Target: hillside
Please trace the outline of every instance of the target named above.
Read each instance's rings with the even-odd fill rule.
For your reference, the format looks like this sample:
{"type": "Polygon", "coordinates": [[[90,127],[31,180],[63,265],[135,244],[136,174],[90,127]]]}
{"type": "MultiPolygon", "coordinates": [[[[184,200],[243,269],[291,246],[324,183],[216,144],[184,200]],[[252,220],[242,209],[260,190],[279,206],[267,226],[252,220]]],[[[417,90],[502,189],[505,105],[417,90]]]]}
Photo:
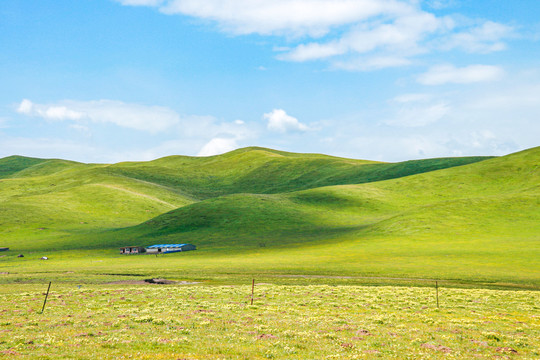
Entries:
{"type": "Polygon", "coordinates": [[[236,150],[223,155],[203,157],[172,156],[148,162],[122,163],[110,166],[108,170],[112,173],[176,188],[201,200],[226,194],[243,193],[273,194],[308,189],[323,186],[372,182],[473,163],[487,159],[489,157],[475,157],[432,159],[392,163],[379,163],[370,161],[339,158],[317,154],[304,154],[290,153],[268,149],[254,147],[236,150]]]}
{"type": "MultiPolygon", "coordinates": [[[[517,226],[516,217],[507,217],[507,213],[515,207],[525,210],[522,214],[535,217],[540,210],[536,208],[540,187],[540,147],[515,154],[462,166],[390,180],[361,184],[323,187],[281,194],[267,195],[242,194],[213,198],[174,210],[138,226],[136,232],[165,235],[188,233],[192,238],[196,232],[210,229],[214,231],[223,229],[224,236],[238,237],[239,232],[255,237],[266,229],[272,232],[292,226],[298,229],[303,227],[316,228],[344,226],[350,230],[356,227],[363,227],[410,216],[416,218],[445,209],[449,216],[431,216],[433,221],[426,221],[426,228],[443,227],[452,219],[461,218],[468,224],[484,219],[492,221],[500,215],[496,222],[510,223],[517,226]]],[[[460,229],[474,228],[463,224],[460,229]]],[[[493,228],[487,227],[482,231],[491,232],[493,228]]],[[[404,167],[403,163],[393,167],[404,167]]],[[[535,230],[538,224],[531,224],[535,230]]]]}
{"type": "MultiPolygon", "coordinates": [[[[1,245],[17,251],[79,251],[83,249],[105,249],[106,259],[113,256],[116,260],[99,271],[148,271],[225,273],[263,272],[268,273],[359,274],[364,276],[431,277],[540,284],[540,156],[540,147],[497,158],[478,157],[418,160],[391,164],[338,158],[315,154],[295,154],[259,148],[245,148],[222,155],[203,158],[173,156],[147,162],[134,162],[105,165],[12,157],[0,160],[5,167],[0,184],[1,245]],[[134,260],[116,255],[117,246],[188,242],[196,244],[199,250],[181,258],[173,256],[155,263],[145,256],[134,260]]],[[[95,265],[84,267],[78,261],[76,266],[88,272],[97,271],[95,265]]],[[[0,262],[13,261],[11,255],[0,262]]]]}
{"type": "Polygon", "coordinates": [[[134,162],[109,165],[97,164],[83,164],[69,161],[28,158],[17,156],[0,159],[0,194],[1,236],[11,243],[11,247],[20,249],[33,248],[82,248],[95,245],[95,241],[81,241],[78,236],[137,224],[169,211],[197,202],[202,198],[209,199],[216,196],[239,193],[270,193],[287,192],[324,185],[373,181],[382,178],[396,177],[479,161],[486,158],[433,159],[393,164],[377,163],[359,160],[351,160],[315,154],[297,154],[259,148],[245,148],[222,155],[203,158],[199,157],[172,156],[148,162],[134,162]]]}
{"type": "MultiPolygon", "coordinates": [[[[540,147],[527,151],[463,166],[373,183],[324,187],[285,194],[263,195],[242,194],[225,196],[199,202],[177,209],[137,226],[115,232],[115,238],[143,244],[175,242],[194,242],[205,252],[229,254],[245,252],[259,254],[261,262],[275,262],[277,254],[287,267],[316,270],[318,262],[325,258],[325,269],[332,268],[341,271],[380,274],[380,268],[397,276],[408,274],[421,274],[426,267],[442,276],[451,272],[455,276],[480,278],[492,276],[503,278],[514,272],[534,281],[540,281],[540,154],[540,147]]],[[[240,264],[247,260],[235,258],[240,264]]]]}

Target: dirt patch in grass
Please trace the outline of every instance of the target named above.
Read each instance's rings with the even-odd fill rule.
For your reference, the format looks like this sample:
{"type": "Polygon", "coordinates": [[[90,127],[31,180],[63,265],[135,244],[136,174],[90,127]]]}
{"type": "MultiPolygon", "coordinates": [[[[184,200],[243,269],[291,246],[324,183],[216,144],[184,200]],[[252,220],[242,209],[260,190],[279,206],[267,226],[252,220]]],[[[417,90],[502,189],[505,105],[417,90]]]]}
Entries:
{"type": "Polygon", "coordinates": [[[135,280],[122,280],[105,283],[106,284],[119,284],[140,285],[190,285],[197,284],[200,282],[178,281],[163,279],[153,278],[155,279],[135,280]]]}

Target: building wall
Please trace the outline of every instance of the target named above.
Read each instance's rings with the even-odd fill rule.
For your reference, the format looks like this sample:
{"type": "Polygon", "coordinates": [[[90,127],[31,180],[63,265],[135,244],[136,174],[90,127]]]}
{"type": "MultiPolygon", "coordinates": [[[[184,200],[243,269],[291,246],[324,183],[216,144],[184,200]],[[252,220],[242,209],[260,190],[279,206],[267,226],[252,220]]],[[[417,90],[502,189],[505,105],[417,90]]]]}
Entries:
{"type": "Polygon", "coordinates": [[[123,247],[125,248],[120,248],[120,253],[123,254],[136,254],[145,252],[143,247],[123,247]]]}
{"type": "Polygon", "coordinates": [[[187,244],[181,247],[173,247],[153,248],[146,248],[146,252],[149,254],[157,254],[171,252],[178,252],[185,251],[196,250],[196,246],[195,246],[191,244],[187,244]]]}
{"type": "Polygon", "coordinates": [[[148,248],[147,247],[146,252],[150,254],[154,254],[161,253],[158,248],[148,248]]]}

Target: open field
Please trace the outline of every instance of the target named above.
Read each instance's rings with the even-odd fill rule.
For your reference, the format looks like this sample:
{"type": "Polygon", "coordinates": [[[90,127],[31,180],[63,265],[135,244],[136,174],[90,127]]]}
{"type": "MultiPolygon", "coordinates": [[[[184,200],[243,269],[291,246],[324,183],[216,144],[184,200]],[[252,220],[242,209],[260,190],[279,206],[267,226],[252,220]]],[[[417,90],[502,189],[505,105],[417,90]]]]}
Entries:
{"type": "Polygon", "coordinates": [[[540,296],[539,292],[439,288],[440,309],[436,307],[435,289],[425,287],[388,287],[256,284],[254,306],[249,305],[251,286],[165,285],[74,285],[53,284],[45,312],[40,314],[46,286],[28,285],[4,286],[0,288],[0,354],[5,358],[34,358],[47,359],[66,358],[89,359],[332,359],[433,359],[446,358],[453,359],[478,358],[537,359],[540,355],[540,296]]]}

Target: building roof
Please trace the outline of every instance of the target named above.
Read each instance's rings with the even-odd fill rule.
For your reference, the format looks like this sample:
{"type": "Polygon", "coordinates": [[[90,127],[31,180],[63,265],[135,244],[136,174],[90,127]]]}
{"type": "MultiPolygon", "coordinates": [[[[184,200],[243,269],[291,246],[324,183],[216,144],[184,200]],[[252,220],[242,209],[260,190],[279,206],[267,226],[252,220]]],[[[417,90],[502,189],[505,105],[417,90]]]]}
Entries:
{"type": "Polygon", "coordinates": [[[189,244],[160,244],[158,245],[154,245],[146,247],[149,248],[173,248],[182,247],[186,245],[191,245],[189,244]]]}

